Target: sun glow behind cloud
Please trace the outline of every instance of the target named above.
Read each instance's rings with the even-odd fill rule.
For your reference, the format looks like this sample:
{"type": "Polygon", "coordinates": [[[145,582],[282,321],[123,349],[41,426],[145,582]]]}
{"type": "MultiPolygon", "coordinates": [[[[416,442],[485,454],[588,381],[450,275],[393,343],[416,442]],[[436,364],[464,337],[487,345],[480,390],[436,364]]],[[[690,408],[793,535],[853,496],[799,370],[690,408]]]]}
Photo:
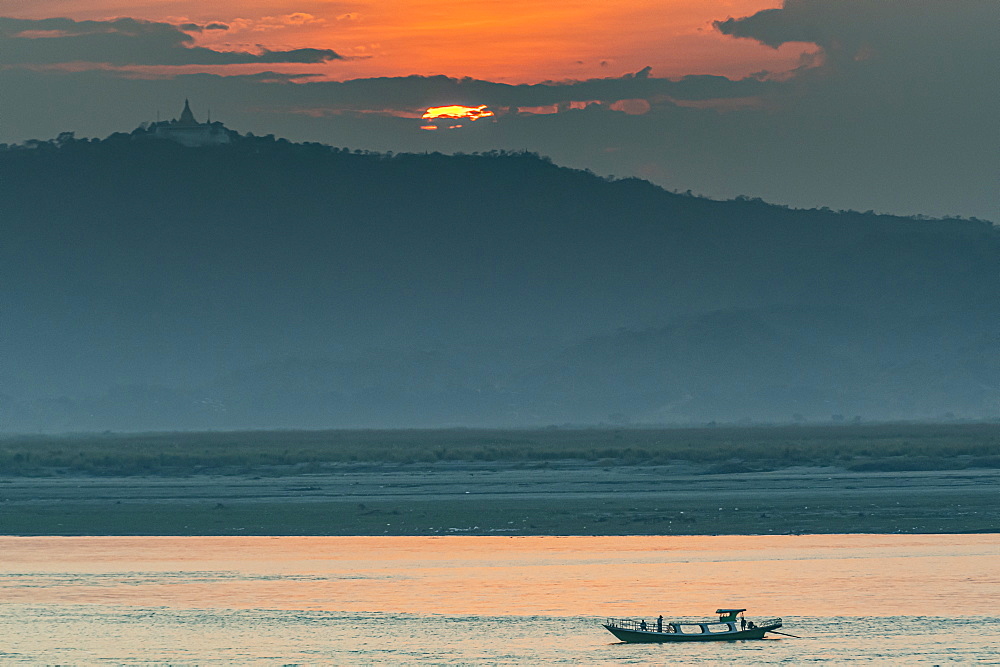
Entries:
{"type": "Polygon", "coordinates": [[[465,122],[473,122],[480,119],[495,116],[494,112],[489,110],[485,104],[473,107],[461,105],[446,105],[448,106],[432,107],[427,109],[421,117],[426,123],[419,128],[424,130],[457,129],[464,127],[465,122]]]}
{"type": "Polygon", "coordinates": [[[487,109],[487,105],[482,105],[474,107],[459,105],[450,105],[448,106],[434,107],[430,108],[423,114],[422,118],[426,120],[441,119],[466,119],[472,121],[487,117],[494,116],[493,112],[487,109]]]}

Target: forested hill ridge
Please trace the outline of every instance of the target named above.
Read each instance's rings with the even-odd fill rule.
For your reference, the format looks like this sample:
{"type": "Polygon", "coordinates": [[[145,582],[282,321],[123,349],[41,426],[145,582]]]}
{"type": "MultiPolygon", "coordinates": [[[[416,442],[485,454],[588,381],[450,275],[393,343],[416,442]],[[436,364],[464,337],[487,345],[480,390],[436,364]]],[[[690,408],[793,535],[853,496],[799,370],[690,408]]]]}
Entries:
{"type": "Polygon", "coordinates": [[[0,325],[0,431],[137,430],[632,423],[669,424],[1000,417],[1000,233],[987,221],[915,219],[865,213],[791,209],[749,199],[719,201],[668,192],[638,179],[611,180],[557,166],[533,154],[382,155],[248,136],[223,146],[188,148],[138,132],[90,141],[70,137],[0,149],[0,325]]]}

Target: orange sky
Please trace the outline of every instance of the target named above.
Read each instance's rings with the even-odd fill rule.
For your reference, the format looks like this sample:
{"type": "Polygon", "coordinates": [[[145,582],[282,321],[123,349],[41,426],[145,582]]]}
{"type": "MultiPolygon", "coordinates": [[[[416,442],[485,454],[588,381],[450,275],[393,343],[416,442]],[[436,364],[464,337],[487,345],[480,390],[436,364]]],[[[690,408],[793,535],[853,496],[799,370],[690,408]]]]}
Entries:
{"type": "Polygon", "coordinates": [[[780,0],[635,0],[620,4],[603,0],[483,0],[476,2],[449,0],[348,0],[343,2],[272,0],[202,2],[190,0],[67,0],[57,3],[28,0],[0,13],[21,18],[65,16],[75,19],[103,19],[121,16],[168,22],[226,23],[231,29],[206,31],[197,36],[198,44],[226,50],[286,49],[308,47],[332,49],[351,59],[305,68],[334,79],[440,74],[514,83],[617,76],[651,66],[653,76],[670,77],[691,74],[716,74],[739,77],[764,69],[783,71],[795,65],[804,46],[788,45],[778,50],[721,35],[713,29],[710,22],[782,5],[780,0]]]}

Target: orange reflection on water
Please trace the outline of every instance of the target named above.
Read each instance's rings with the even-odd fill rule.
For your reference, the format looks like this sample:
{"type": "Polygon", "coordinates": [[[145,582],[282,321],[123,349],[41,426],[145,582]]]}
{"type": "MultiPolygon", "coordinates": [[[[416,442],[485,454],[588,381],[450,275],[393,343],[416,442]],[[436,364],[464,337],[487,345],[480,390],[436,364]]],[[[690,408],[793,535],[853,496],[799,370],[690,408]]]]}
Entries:
{"type": "Polygon", "coordinates": [[[1000,543],[995,535],[829,535],[825,536],[592,537],[94,537],[0,538],[1,600],[5,603],[88,603],[151,606],[295,609],[327,611],[505,615],[602,616],[662,613],[700,617],[721,606],[747,607],[755,614],[814,615],[967,615],[981,613],[1000,596],[1000,574],[995,565],[1000,543]]]}

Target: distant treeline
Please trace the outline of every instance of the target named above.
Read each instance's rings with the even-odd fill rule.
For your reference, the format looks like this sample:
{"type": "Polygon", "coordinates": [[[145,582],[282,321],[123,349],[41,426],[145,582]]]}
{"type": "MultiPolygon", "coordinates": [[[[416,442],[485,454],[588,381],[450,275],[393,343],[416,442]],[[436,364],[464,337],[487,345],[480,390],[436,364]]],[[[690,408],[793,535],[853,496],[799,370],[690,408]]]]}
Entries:
{"type": "Polygon", "coordinates": [[[1000,232],[983,220],[905,218],[866,212],[791,209],[744,197],[722,202],[667,191],[637,179],[613,180],[562,167],[534,154],[497,152],[477,155],[377,154],[268,137],[240,136],[230,145],[186,148],[139,129],[95,141],[71,135],[0,148],[0,326],[0,432],[122,431],[609,424],[799,423],[907,420],[990,420],[1000,417],[1000,232]]]}
{"type": "Polygon", "coordinates": [[[344,464],[369,465],[462,463],[544,465],[573,462],[608,466],[689,463],[705,474],[763,471],[798,466],[834,466],[859,471],[942,470],[981,467],[1000,468],[1000,424],[884,424],[878,425],[751,427],[718,427],[695,429],[598,429],[484,430],[472,429],[119,434],[64,436],[26,436],[0,440],[0,475],[19,476],[73,474],[118,475],[254,474],[259,475],[307,474],[340,470],[344,464]]]}

